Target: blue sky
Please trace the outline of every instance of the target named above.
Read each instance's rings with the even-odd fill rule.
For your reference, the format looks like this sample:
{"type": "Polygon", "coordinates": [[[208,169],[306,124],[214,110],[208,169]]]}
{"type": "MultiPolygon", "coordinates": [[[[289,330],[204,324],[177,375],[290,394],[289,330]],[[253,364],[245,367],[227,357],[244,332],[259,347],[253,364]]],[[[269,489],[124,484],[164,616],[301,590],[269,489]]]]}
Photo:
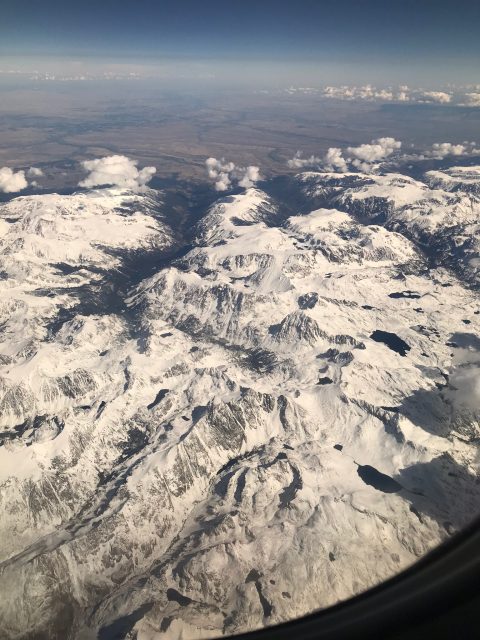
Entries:
{"type": "Polygon", "coordinates": [[[169,59],[232,61],[257,61],[265,63],[331,67],[353,66],[361,81],[368,81],[368,68],[382,67],[386,82],[390,68],[393,77],[401,69],[423,77],[448,82],[463,81],[480,82],[480,37],[480,0],[328,0],[240,0],[137,0],[133,1],[109,0],[58,1],[52,0],[2,0],[0,11],[0,54],[9,58],[27,56],[107,58],[133,62],[169,59]]]}

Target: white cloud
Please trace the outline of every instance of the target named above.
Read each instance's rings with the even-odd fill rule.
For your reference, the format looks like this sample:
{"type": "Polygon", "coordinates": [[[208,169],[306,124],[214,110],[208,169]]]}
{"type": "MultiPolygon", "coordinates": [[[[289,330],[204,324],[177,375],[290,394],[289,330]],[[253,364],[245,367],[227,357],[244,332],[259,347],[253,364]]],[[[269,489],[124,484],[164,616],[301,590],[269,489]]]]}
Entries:
{"type": "Polygon", "coordinates": [[[252,165],[245,167],[236,166],[233,162],[227,162],[222,158],[221,160],[211,157],[205,161],[208,177],[214,181],[214,186],[217,191],[225,191],[231,188],[235,183],[239,186],[245,188],[251,188],[260,178],[260,172],[259,167],[252,165]]]}
{"type": "Polygon", "coordinates": [[[383,90],[375,91],[373,95],[376,100],[380,100],[391,101],[395,99],[395,97],[392,91],[388,90],[382,89],[383,90]]]}
{"type": "Polygon", "coordinates": [[[441,103],[450,103],[452,99],[451,94],[445,92],[437,91],[423,91],[420,96],[419,101],[441,103]]]}
{"type": "Polygon", "coordinates": [[[338,87],[328,86],[324,89],[323,94],[325,97],[343,100],[381,101],[385,102],[398,101],[405,101],[409,100],[408,92],[411,90],[406,86],[400,86],[397,91],[390,87],[386,88],[377,88],[371,85],[357,86],[343,86],[338,87]]]}
{"type": "Polygon", "coordinates": [[[480,85],[473,85],[453,87],[449,91],[437,90],[429,90],[422,88],[412,88],[406,85],[400,85],[396,87],[389,87],[379,88],[368,84],[361,86],[326,86],[321,91],[321,95],[326,98],[348,101],[389,102],[405,102],[425,104],[447,104],[457,106],[465,106],[476,107],[480,106],[480,85]]]}
{"type": "Polygon", "coordinates": [[[217,160],[216,158],[210,157],[205,161],[208,177],[214,181],[216,191],[227,191],[231,186],[231,181],[229,174],[233,172],[235,168],[234,162],[226,162],[223,160],[217,160]]]}
{"type": "Polygon", "coordinates": [[[324,158],[323,162],[325,169],[332,171],[336,171],[343,172],[347,171],[347,161],[343,158],[341,148],[330,147],[328,150],[324,158]]]}
{"type": "MultiPolygon", "coordinates": [[[[434,159],[441,160],[450,156],[457,157],[464,156],[466,157],[480,155],[480,148],[475,141],[465,141],[460,143],[443,142],[437,143],[433,143],[432,146],[422,151],[417,151],[404,154],[399,158],[403,161],[416,161],[428,159],[434,159]]],[[[410,147],[414,147],[413,143],[410,147]]]]}
{"type": "Polygon", "coordinates": [[[208,176],[212,179],[217,178],[222,172],[227,174],[231,172],[236,168],[233,162],[226,162],[222,159],[223,160],[217,160],[216,158],[210,157],[205,162],[207,169],[208,176]]]}
{"type": "Polygon", "coordinates": [[[126,188],[136,190],[142,189],[149,182],[156,171],[155,167],[151,167],[147,166],[140,170],[137,169],[137,161],[132,160],[125,156],[119,155],[114,155],[92,160],[88,160],[81,163],[83,168],[90,173],[85,179],[79,182],[79,186],[88,188],[106,185],[112,185],[126,188]]]}
{"type": "Polygon", "coordinates": [[[222,172],[221,171],[216,178],[215,185],[215,189],[218,191],[225,191],[231,188],[231,181],[227,173],[222,172]]]}
{"type": "Polygon", "coordinates": [[[479,413],[480,411],[480,367],[478,363],[472,362],[459,365],[455,369],[451,374],[449,380],[449,388],[446,394],[454,406],[458,409],[462,408],[479,413]]]}
{"type": "Polygon", "coordinates": [[[353,157],[352,163],[355,167],[358,161],[370,164],[384,159],[392,154],[396,150],[400,149],[402,143],[391,137],[384,137],[378,139],[372,140],[370,144],[363,144],[357,147],[348,147],[346,152],[353,157]]]}
{"type": "Polygon", "coordinates": [[[346,151],[348,153],[347,162],[360,171],[367,173],[371,172],[375,164],[385,159],[401,148],[401,142],[391,137],[384,137],[372,140],[370,144],[363,144],[357,147],[348,147],[346,151]]]}
{"type": "Polygon", "coordinates": [[[402,146],[401,142],[392,137],[382,137],[371,141],[370,143],[344,149],[333,147],[329,148],[323,159],[313,155],[308,158],[304,158],[299,150],[287,163],[289,167],[301,169],[308,167],[323,171],[336,172],[359,171],[365,173],[370,173],[378,169],[382,162],[388,158],[405,161],[409,160],[413,161],[424,160],[428,158],[441,159],[451,156],[455,157],[480,155],[480,148],[474,141],[465,141],[461,143],[453,143],[447,142],[435,143],[429,148],[421,152],[414,152],[403,154],[398,153],[402,146]]]}
{"type": "Polygon", "coordinates": [[[340,148],[329,148],[327,152],[323,158],[314,155],[304,158],[301,151],[297,151],[293,158],[288,160],[287,164],[290,168],[299,169],[307,168],[307,167],[320,169],[321,168],[328,171],[347,171],[347,165],[340,148]]]}
{"type": "Polygon", "coordinates": [[[30,177],[40,177],[44,175],[43,171],[39,168],[35,167],[30,167],[27,172],[27,175],[30,177]]]}
{"type": "Polygon", "coordinates": [[[292,158],[287,161],[287,165],[291,168],[299,168],[310,167],[318,165],[322,162],[322,158],[312,155],[306,159],[301,156],[303,155],[301,151],[297,151],[293,158],[292,158]]]}
{"type": "Polygon", "coordinates": [[[424,154],[426,157],[430,157],[438,159],[442,159],[448,156],[459,156],[480,154],[480,149],[476,149],[476,142],[465,142],[461,144],[454,144],[446,142],[441,143],[434,143],[431,149],[424,154]]]}
{"type": "Polygon", "coordinates": [[[480,106],[480,93],[474,92],[469,92],[471,93],[466,93],[463,98],[464,104],[467,106],[480,106]]]}
{"type": "Polygon", "coordinates": [[[291,95],[295,94],[314,95],[320,93],[321,90],[317,88],[311,87],[297,87],[291,86],[284,90],[286,93],[291,95]]]}
{"type": "Polygon", "coordinates": [[[323,158],[318,157],[313,155],[308,158],[303,158],[299,150],[293,158],[288,161],[288,167],[295,168],[313,167],[326,171],[347,172],[351,168],[368,173],[374,169],[378,163],[390,156],[401,148],[401,142],[391,137],[382,137],[384,138],[374,139],[368,144],[363,144],[357,147],[349,147],[343,151],[339,148],[334,147],[330,147],[323,158]]]}
{"type": "Polygon", "coordinates": [[[23,171],[14,172],[13,170],[8,167],[0,168],[0,192],[8,193],[12,193],[17,192],[28,187],[28,183],[25,177],[25,172],[23,171]]]}
{"type": "Polygon", "coordinates": [[[441,143],[434,143],[431,150],[430,155],[436,158],[444,158],[445,156],[452,155],[458,156],[464,154],[466,150],[465,146],[463,144],[441,143]]]}
{"type": "Polygon", "coordinates": [[[253,186],[260,178],[260,171],[258,166],[249,165],[245,170],[243,177],[238,182],[239,186],[245,188],[249,188],[253,186]]]}
{"type": "Polygon", "coordinates": [[[356,87],[352,87],[344,86],[339,87],[327,86],[324,90],[324,95],[327,97],[345,100],[351,100],[355,99],[356,95],[356,87]]]}
{"type": "Polygon", "coordinates": [[[457,88],[449,92],[437,90],[428,90],[420,88],[411,88],[405,84],[397,87],[389,87],[379,88],[368,84],[361,86],[328,86],[323,89],[323,97],[349,101],[386,102],[401,102],[450,104],[472,106],[480,106],[480,94],[476,92],[475,86],[457,88]]]}

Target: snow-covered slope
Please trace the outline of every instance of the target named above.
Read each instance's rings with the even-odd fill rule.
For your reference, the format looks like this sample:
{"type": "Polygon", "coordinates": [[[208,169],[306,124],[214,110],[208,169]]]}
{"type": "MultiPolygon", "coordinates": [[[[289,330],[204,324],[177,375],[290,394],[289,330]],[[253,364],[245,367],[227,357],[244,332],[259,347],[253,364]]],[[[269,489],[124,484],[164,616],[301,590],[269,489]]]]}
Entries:
{"type": "Polygon", "coordinates": [[[471,193],[477,196],[480,195],[480,167],[476,166],[462,167],[453,167],[445,171],[428,171],[425,175],[428,183],[432,186],[439,187],[448,191],[458,191],[466,193],[471,193]]]}
{"type": "Polygon", "coordinates": [[[117,191],[19,198],[0,209],[2,244],[0,367],[2,442],[0,449],[1,569],[0,625],[8,638],[109,639],[168,640],[229,634],[285,620],[343,600],[398,572],[469,521],[480,504],[477,474],[479,425],[478,396],[480,305],[474,286],[480,256],[469,235],[478,223],[479,201],[474,190],[416,181],[402,175],[301,174],[292,185],[312,205],[285,218],[285,207],[266,191],[253,188],[214,203],[197,226],[191,251],[162,268],[142,270],[147,254],[149,266],[157,264],[174,239],[153,191],[141,196],[117,191]]]}
{"type": "Polygon", "coordinates": [[[447,266],[455,271],[459,277],[471,284],[478,286],[480,282],[478,255],[480,250],[479,238],[480,224],[480,169],[476,167],[453,167],[444,171],[430,171],[426,173],[424,183],[399,174],[373,175],[318,173],[306,173],[298,176],[302,189],[308,197],[329,207],[334,206],[350,214],[363,223],[373,222],[384,225],[387,229],[398,231],[418,244],[434,264],[447,266]]]}

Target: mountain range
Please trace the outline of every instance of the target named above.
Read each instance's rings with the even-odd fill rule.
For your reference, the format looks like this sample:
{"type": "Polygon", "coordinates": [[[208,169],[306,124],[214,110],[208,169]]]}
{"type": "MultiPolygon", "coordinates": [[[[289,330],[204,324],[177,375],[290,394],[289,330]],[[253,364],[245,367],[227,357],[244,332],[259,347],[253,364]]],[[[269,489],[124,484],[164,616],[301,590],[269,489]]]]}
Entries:
{"type": "Polygon", "coordinates": [[[480,503],[478,475],[480,424],[480,167],[457,167],[426,172],[417,179],[395,172],[380,174],[312,172],[262,182],[211,201],[185,237],[178,237],[166,192],[145,188],[140,193],[118,188],[83,190],[69,195],[45,194],[16,197],[0,206],[0,626],[6,639],[55,640],[171,640],[228,635],[290,619],[342,601],[398,573],[471,521],[480,503]]]}

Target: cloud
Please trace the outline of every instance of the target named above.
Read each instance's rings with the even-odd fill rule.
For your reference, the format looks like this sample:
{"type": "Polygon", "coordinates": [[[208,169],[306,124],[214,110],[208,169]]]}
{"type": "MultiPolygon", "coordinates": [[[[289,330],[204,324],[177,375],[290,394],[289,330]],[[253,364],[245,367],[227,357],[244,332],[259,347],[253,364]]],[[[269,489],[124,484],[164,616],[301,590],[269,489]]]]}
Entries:
{"type": "Polygon", "coordinates": [[[480,106],[480,93],[474,92],[470,92],[465,94],[463,98],[465,107],[466,106],[480,106]]]}
{"type": "Polygon", "coordinates": [[[346,161],[343,156],[340,148],[330,147],[325,155],[323,162],[324,166],[327,170],[334,171],[344,172],[348,169],[346,161]]]}
{"type": "Polygon", "coordinates": [[[260,178],[260,174],[259,167],[250,165],[245,170],[243,177],[239,180],[238,185],[244,188],[249,188],[253,186],[260,178]]]}
{"type": "Polygon", "coordinates": [[[218,191],[225,191],[232,187],[231,182],[231,181],[227,173],[222,172],[221,171],[216,178],[215,185],[215,189],[218,191]]]}
{"type": "Polygon", "coordinates": [[[442,159],[448,156],[459,156],[480,154],[480,149],[476,148],[476,142],[464,142],[461,144],[454,144],[446,142],[442,143],[434,143],[431,148],[425,152],[424,157],[429,157],[437,159],[442,159]]]}
{"type": "Polygon", "coordinates": [[[465,357],[466,361],[456,365],[449,375],[449,388],[444,392],[454,407],[458,410],[464,409],[479,414],[480,412],[480,364],[478,361],[478,352],[475,354],[467,354],[471,357],[465,357]]]}
{"type": "Polygon", "coordinates": [[[479,90],[474,86],[466,87],[458,87],[449,92],[438,90],[428,90],[421,88],[411,88],[405,84],[397,87],[390,87],[378,88],[368,84],[361,86],[328,86],[323,89],[322,95],[327,98],[350,101],[385,102],[400,102],[450,104],[461,106],[480,106],[480,94],[475,92],[479,90]]]}
{"type": "Polygon", "coordinates": [[[287,163],[289,167],[301,169],[308,167],[321,171],[338,172],[359,171],[365,173],[370,173],[378,169],[382,162],[386,160],[416,161],[428,159],[443,159],[450,156],[469,156],[480,155],[480,147],[473,141],[465,141],[461,143],[453,143],[447,142],[435,143],[429,148],[421,152],[415,152],[404,154],[398,153],[402,146],[401,142],[392,137],[384,137],[373,140],[369,143],[348,147],[344,150],[334,147],[329,148],[323,158],[314,155],[304,158],[299,150],[287,163]]]}
{"type": "Polygon", "coordinates": [[[260,178],[260,172],[259,167],[252,165],[245,167],[236,166],[233,162],[226,162],[223,158],[219,160],[215,158],[211,157],[205,161],[208,177],[214,181],[214,186],[217,191],[225,191],[233,187],[235,184],[244,188],[251,188],[260,178]]]}
{"type": "Polygon", "coordinates": [[[333,98],[337,99],[346,100],[354,100],[357,96],[357,88],[355,87],[342,86],[340,87],[326,86],[324,92],[325,97],[333,98]]]}
{"type": "Polygon", "coordinates": [[[232,162],[227,162],[223,159],[219,160],[210,156],[205,162],[207,169],[208,176],[212,179],[215,179],[222,172],[227,174],[231,172],[235,169],[235,164],[232,162]]]}
{"type": "Polygon", "coordinates": [[[465,141],[461,143],[441,142],[432,144],[432,146],[422,151],[416,151],[407,153],[400,156],[399,159],[404,162],[407,161],[419,161],[427,159],[434,159],[441,160],[448,157],[473,156],[480,155],[480,147],[477,146],[476,142],[470,141],[465,141]]]}
{"type": "Polygon", "coordinates": [[[437,158],[443,158],[450,155],[459,156],[465,154],[467,150],[466,146],[462,144],[442,143],[435,143],[432,145],[432,149],[429,153],[432,157],[437,158]]]}
{"type": "Polygon", "coordinates": [[[427,102],[442,103],[442,104],[451,102],[452,98],[451,94],[445,92],[437,91],[423,91],[420,96],[419,101],[427,102]]]}
{"type": "Polygon", "coordinates": [[[397,87],[389,87],[379,88],[368,84],[361,86],[326,86],[321,91],[321,95],[326,98],[348,101],[387,102],[433,104],[476,107],[480,107],[480,85],[457,86],[448,91],[436,90],[427,90],[423,88],[412,88],[406,85],[401,85],[397,87]]]}
{"type": "Polygon", "coordinates": [[[44,175],[42,169],[35,167],[30,167],[27,172],[28,177],[40,177],[44,175]]]}
{"type": "Polygon", "coordinates": [[[303,155],[301,151],[297,151],[293,158],[289,159],[287,162],[288,167],[293,168],[299,168],[310,167],[318,165],[322,162],[322,158],[312,155],[307,158],[302,158],[303,155]]]}
{"type": "Polygon", "coordinates": [[[314,167],[325,171],[346,172],[350,169],[354,169],[369,173],[376,167],[378,163],[390,156],[401,148],[401,142],[391,137],[384,137],[372,140],[369,144],[363,144],[357,147],[348,147],[344,150],[334,147],[329,148],[323,158],[318,157],[313,155],[308,158],[303,158],[299,150],[294,157],[287,162],[289,167],[294,168],[314,167]]]}
{"type": "Polygon", "coordinates": [[[215,189],[218,191],[227,191],[231,186],[231,180],[229,174],[235,170],[235,166],[233,162],[226,162],[223,160],[218,160],[212,157],[210,157],[205,161],[208,177],[215,182],[215,189]]]}
{"type": "Polygon", "coordinates": [[[390,156],[395,151],[401,148],[401,142],[391,137],[383,137],[378,139],[372,140],[370,144],[363,144],[357,147],[348,147],[347,152],[352,158],[347,159],[354,166],[363,170],[367,170],[373,164],[390,156]]]}
{"type": "Polygon", "coordinates": [[[329,171],[347,171],[347,164],[342,155],[342,150],[339,148],[335,148],[331,147],[327,152],[323,158],[314,155],[304,158],[301,151],[297,151],[293,158],[288,160],[287,164],[290,168],[299,169],[310,167],[311,168],[323,169],[329,171]]]}
{"type": "Polygon", "coordinates": [[[386,102],[397,101],[405,101],[409,100],[408,92],[411,90],[406,86],[402,86],[395,90],[390,87],[386,88],[377,88],[371,85],[355,86],[348,86],[344,85],[339,87],[329,86],[324,88],[323,95],[328,98],[334,98],[340,100],[382,101],[386,102]]]}
{"type": "Polygon", "coordinates": [[[21,171],[15,172],[8,167],[0,168],[0,192],[9,193],[17,192],[28,187],[28,183],[25,177],[25,172],[21,171]]]}
{"type": "Polygon", "coordinates": [[[115,155],[81,162],[82,168],[90,174],[78,184],[79,186],[89,188],[106,185],[112,185],[126,188],[134,190],[142,190],[156,172],[156,167],[147,166],[140,170],[137,169],[137,161],[132,160],[125,156],[119,155],[115,155]]]}

